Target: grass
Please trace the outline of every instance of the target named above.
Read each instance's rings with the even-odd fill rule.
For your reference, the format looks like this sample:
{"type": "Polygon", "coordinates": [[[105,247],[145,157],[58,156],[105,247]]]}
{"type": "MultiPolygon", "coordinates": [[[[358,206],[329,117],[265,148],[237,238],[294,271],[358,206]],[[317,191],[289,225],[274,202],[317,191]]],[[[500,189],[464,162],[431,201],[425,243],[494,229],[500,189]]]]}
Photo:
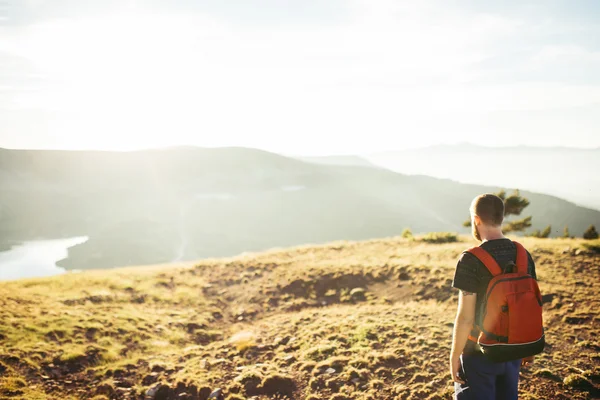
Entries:
{"type": "MultiPolygon", "coordinates": [[[[411,240],[403,238],[300,247],[174,267],[146,267],[68,274],[57,277],[0,283],[0,399],[143,399],[147,390],[162,385],[169,398],[204,397],[220,386],[228,399],[350,399],[361,400],[385,398],[451,399],[452,387],[446,368],[457,295],[450,287],[456,261],[462,250],[473,245],[469,238],[438,232],[411,240]]],[[[522,398],[584,399],[598,395],[600,364],[599,319],[600,256],[584,247],[583,240],[519,238],[535,259],[542,293],[546,296],[544,307],[548,347],[531,369],[522,371],[522,398]]]]}
{"type": "Polygon", "coordinates": [[[434,232],[432,233],[428,233],[422,236],[421,239],[423,242],[430,243],[453,243],[459,241],[457,233],[443,232],[434,232]]]}

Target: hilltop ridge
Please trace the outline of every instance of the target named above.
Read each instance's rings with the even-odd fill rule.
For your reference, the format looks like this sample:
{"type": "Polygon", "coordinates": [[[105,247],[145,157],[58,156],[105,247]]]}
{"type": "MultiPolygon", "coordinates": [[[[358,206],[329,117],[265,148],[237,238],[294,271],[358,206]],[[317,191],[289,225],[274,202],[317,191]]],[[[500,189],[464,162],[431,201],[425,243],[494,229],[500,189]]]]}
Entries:
{"type": "MultiPolygon", "coordinates": [[[[282,249],[225,259],[210,259],[177,266],[157,266],[74,273],[56,277],[0,283],[0,397],[11,399],[143,399],[149,392],[156,399],[205,399],[214,389],[221,388],[226,399],[308,399],[312,400],[439,399],[451,399],[452,386],[446,369],[457,295],[450,287],[457,258],[462,250],[474,242],[463,236],[457,243],[431,244],[418,237],[414,240],[394,238],[282,249]]],[[[599,320],[600,254],[582,240],[526,238],[522,241],[533,255],[544,300],[544,313],[548,346],[532,368],[523,370],[520,388],[521,398],[584,399],[600,395],[599,320]]]]}

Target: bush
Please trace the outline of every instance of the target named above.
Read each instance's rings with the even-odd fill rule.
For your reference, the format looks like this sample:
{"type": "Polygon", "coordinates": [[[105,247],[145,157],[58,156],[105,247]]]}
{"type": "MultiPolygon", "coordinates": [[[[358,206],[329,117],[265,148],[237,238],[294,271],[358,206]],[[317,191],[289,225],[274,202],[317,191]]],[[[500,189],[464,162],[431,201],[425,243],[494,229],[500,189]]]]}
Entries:
{"type": "Polygon", "coordinates": [[[542,238],[548,238],[550,235],[551,231],[551,227],[549,224],[543,231],[537,230],[534,231],[527,235],[525,235],[529,237],[542,238]]]}
{"type": "Polygon", "coordinates": [[[410,228],[405,228],[402,233],[401,236],[403,238],[407,239],[411,239],[413,238],[413,234],[410,228]]]}
{"type": "Polygon", "coordinates": [[[583,246],[589,251],[600,254],[600,240],[596,240],[591,242],[585,243],[583,243],[583,246]]]}
{"type": "Polygon", "coordinates": [[[526,235],[528,237],[533,237],[537,238],[541,237],[541,233],[540,230],[536,230],[526,235]]]}
{"type": "Polygon", "coordinates": [[[458,241],[458,236],[456,233],[444,232],[432,232],[425,235],[421,238],[422,241],[428,243],[450,243],[458,241]]]}
{"type": "Polygon", "coordinates": [[[541,232],[540,237],[543,238],[548,238],[550,236],[551,232],[551,225],[549,225],[541,232]]]}
{"type": "Polygon", "coordinates": [[[590,225],[583,235],[583,238],[589,240],[598,239],[599,237],[599,235],[594,225],[590,225]]]}
{"type": "Polygon", "coordinates": [[[581,375],[576,374],[572,374],[563,379],[563,383],[567,386],[573,387],[575,388],[586,389],[593,388],[593,386],[587,378],[581,375]]]}

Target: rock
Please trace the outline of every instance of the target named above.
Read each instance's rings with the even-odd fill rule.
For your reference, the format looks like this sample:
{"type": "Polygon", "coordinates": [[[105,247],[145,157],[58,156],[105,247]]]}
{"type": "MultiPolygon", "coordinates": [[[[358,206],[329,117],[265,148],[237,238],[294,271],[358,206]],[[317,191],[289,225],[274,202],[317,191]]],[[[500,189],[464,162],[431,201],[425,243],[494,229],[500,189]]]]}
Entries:
{"type": "Polygon", "coordinates": [[[142,381],[142,384],[146,386],[150,385],[156,382],[157,382],[159,373],[157,372],[153,372],[148,375],[145,376],[142,381]]]}
{"type": "Polygon", "coordinates": [[[227,359],[223,358],[213,360],[210,364],[211,366],[226,365],[231,363],[232,362],[227,359]]]}
{"type": "Polygon", "coordinates": [[[542,303],[549,303],[553,301],[556,296],[557,298],[557,294],[553,293],[549,293],[549,294],[542,295],[542,303]]]}
{"type": "Polygon", "coordinates": [[[295,356],[293,355],[288,355],[284,357],[283,356],[283,360],[287,366],[293,363],[297,360],[295,356]]]}
{"type": "Polygon", "coordinates": [[[131,388],[133,385],[133,383],[127,380],[121,380],[119,381],[115,380],[114,382],[117,387],[122,388],[131,388]]]}
{"type": "Polygon", "coordinates": [[[176,384],[175,391],[178,394],[186,391],[187,389],[187,385],[183,382],[179,382],[176,384]]]}
{"type": "Polygon", "coordinates": [[[171,390],[167,385],[161,384],[159,384],[147,390],[146,395],[146,399],[149,400],[166,400],[168,399],[171,392],[171,390]]]}
{"type": "Polygon", "coordinates": [[[201,368],[204,369],[209,370],[211,365],[210,364],[207,359],[202,359],[200,363],[201,368]]]}
{"type": "Polygon", "coordinates": [[[161,385],[157,385],[153,387],[152,387],[147,390],[145,394],[146,398],[154,399],[154,397],[156,394],[160,386],[161,385]]]}
{"type": "Polygon", "coordinates": [[[210,394],[208,398],[211,399],[224,400],[224,399],[221,388],[217,388],[210,394]]]}
{"type": "Polygon", "coordinates": [[[260,394],[260,390],[257,389],[261,383],[262,379],[261,375],[253,373],[248,374],[243,374],[235,378],[234,380],[243,386],[245,394],[248,396],[254,396],[260,394]]]}
{"type": "Polygon", "coordinates": [[[329,375],[336,373],[336,370],[333,368],[329,368],[325,370],[325,374],[331,374],[329,375]]]}
{"type": "Polygon", "coordinates": [[[100,384],[96,389],[96,395],[103,395],[110,398],[114,395],[115,391],[113,387],[109,384],[100,384]]]}
{"type": "Polygon", "coordinates": [[[282,337],[277,337],[274,342],[274,346],[285,345],[287,345],[291,338],[290,336],[289,336],[282,337]]]}
{"type": "Polygon", "coordinates": [[[166,368],[162,365],[159,364],[155,365],[154,365],[151,370],[153,372],[160,372],[165,371],[166,368]]]}
{"type": "Polygon", "coordinates": [[[563,322],[572,325],[579,325],[584,323],[588,321],[588,318],[583,316],[566,316],[564,317],[563,318],[563,322]]]}
{"type": "Polygon", "coordinates": [[[192,332],[193,334],[196,330],[205,329],[206,329],[206,325],[202,324],[192,323],[187,323],[185,326],[187,332],[191,334],[192,332]]]}
{"type": "Polygon", "coordinates": [[[278,394],[286,395],[291,396],[296,388],[294,381],[290,377],[279,375],[271,375],[263,380],[262,384],[260,388],[263,393],[268,396],[272,396],[278,394]]]}
{"type": "Polygon", "coordinates": [[[212,392],[211,388],[207,387],[202,387],[198,392],[198,399],[201,400],[207,400],[211,394],[212,392]]]}
{"type": "Polygon", "coordinates": [[[131,393],[132,389],[130,388],[117,388],[117,398],[122,399],[120,398],[126,399],[124,398],[129,398],[129,394],[131,393]]]}
{"type": "Polygon", "coordinates": [[[358,287],[360,288],[355,288],[351,290],[350,295],[351,299],[357,301],[362,301],[366,300],[366,295],[365,297],[366,292],[367,291],[363,288],[358,287]]]}
{"type": "Polygon", "coordinates": [[[118,368],[113,371],[113,375],[115,378],[119,378],[123,377],[123,376],[125,372],[123,369],[118,368]]]}

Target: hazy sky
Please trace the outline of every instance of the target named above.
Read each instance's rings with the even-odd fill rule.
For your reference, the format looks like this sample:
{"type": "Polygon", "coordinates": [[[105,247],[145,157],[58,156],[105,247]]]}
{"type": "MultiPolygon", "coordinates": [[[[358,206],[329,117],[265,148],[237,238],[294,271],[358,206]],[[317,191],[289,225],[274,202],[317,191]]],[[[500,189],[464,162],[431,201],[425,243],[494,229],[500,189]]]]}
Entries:
{"type": "Polygon", "coordinates": [[[182,1],[68,0],[5,0],[0,3],[0,148],[130,149],[176,145],[223,146],[248,146],[295,154],[359,153],[466,141],[490,145],[559,145],[585,147],[600,146],[600,1],[554,0],[523,1],[445,0],[394,1],[386,0],[186,0],[182,1]]]}

